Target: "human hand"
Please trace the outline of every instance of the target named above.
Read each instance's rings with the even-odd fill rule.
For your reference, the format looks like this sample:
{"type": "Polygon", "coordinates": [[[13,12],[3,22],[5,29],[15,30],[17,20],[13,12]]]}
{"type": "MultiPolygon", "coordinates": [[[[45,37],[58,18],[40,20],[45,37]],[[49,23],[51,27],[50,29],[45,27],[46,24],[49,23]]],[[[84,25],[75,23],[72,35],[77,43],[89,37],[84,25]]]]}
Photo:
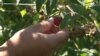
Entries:
{"type": "Polygon", "coordinates": [[[7,41],[0,47],[4,47],[5,49],[4,51],[0,51],[0,56],[52,56],[52,55],[57,49],[61,48],[66,40],[67,40],[68,36],[68,31],[66,30],[59,30],[59,29],[58,27],[54,27],[54,30],[53,28],[51,32],[50,30],[52,27],[53,21],[42,21],[41,23],[34,25],[28,27],[19,31],[7,41]]]}

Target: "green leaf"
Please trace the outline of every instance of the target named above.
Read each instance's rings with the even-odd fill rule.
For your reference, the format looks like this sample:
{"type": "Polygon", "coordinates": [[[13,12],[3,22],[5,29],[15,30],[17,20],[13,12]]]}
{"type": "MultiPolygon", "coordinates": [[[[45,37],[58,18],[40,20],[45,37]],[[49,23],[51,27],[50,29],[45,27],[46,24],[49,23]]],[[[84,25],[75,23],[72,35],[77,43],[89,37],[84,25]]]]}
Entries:
{"type": "Polygon", "coordinates": [[[58,0],[59,3],[62,4],[66,1],[64,0],[58,0]]]}
{"type": "Polygon", "coordinates": [[[46,6],[47,12],[48,15],[51,14],[51,13],[55,7],[56,10],[57,6],[57,0],[47,0],[46,6]]]}
{"type": "Polygon", "coordinates": [[[97,53],[97,50],[95,49],[90,49],[90,51],[89,49],[90,53],[97,53]]]}
{"type": "Polygon", "coordinates": [[[5,18],[0,15],[0,24],[3,28],[4,26],[4,22],[5,20],[3,19],[5,18]]]}
{"type": "Polygon", "coordinates": [[[45,2],[47,0],[36,0],[36,8],[38,12],[40,11],[41,7],[45,2]]]}
{"type": "Polygon", "coordinates": [[[73,10],[74,11],[80,14],[81,15],[85,14],[86,12],[85,6],[84,8],[82,5],[78,5],[72,4],[70,6],[73,10]]]}
{"type": "Polygon", "coordinates": [[[39,23],[39,14],[35,14],[33,18],[34,19],[33,23],[35,24],[39,23]]]}
{"type": "Polygon", "coordinates": [[[20,11],[22,17],[24,17],[25,16],[27,12],[26,9],[22,9],[24,10],[20,11]]]}
{"type": "Polygon", "coordinates": [[[63,20],[62,21],[60,26],[62,29],[66,27],[67,25],[68,27],[71,22],[71,16],[69,15],[65,15],[63,20]]]}
{"type": "Polygon", "coordinates": [[[21,0],[16,0],[16,4],[18,5],[20,1],[21,0]]]}
{"type": "Polygon", "coordinates": [[[36,0],[20,0],[20,3],[32,3],[36,0]]]}
{"type": "Polygon", "coordinates": [[[100,13],[100,6],[93,6],[92,8],[98,12],[100,13]]]}
{"type": "Polygon", "coordinates": [[[88,54],[86,53],[81,53],[80,56],[88,56],[88,54]]]}
{"type": "Polygon", "coordinates": [[[77,0],[69,0],[70,2],[76,4],[80,5],[79,1],[77,0]]]}
{"type": "Polygon", "coordinates": [[[68,51],[66,51],[61,55],[63,56],[67,56],[68,55],[68,51]]]}
{"type": "MultiPolygon", "coordinates": [[[[8,4],[2,6],[4,7],[2,8],[10,10],[12,9],[13,10],[16,8],[15,5],[6,5],[8,4]]],[[[16,3],[16,0],[3,0],[3,3],[16,3]]]]}
{"type": "Polygon", "coordinates": [[[85,48],[84,48],[80,51],[85,52],[89,52],[89,49],[85,48]]]}
{"type": "Polygon", "coordinates": [[[2,26],[0,26],[0,38],[3,34],[2,33],[2,26]]]}
{"type": "Polygon", "coordinates": [[[4,3],[16,3],[16,0],[3,0],[4,3]]]}
{"type": "Polygon", "coordinates": [[[0,11],[4,12],[5,10],[6,9],[0,8],[0,11]]]}
{"type": "Polygon", "coordinates": [[[93,0],[85,0],[85,5],[86,9],[87,9],[92,6],[93,0]]]}

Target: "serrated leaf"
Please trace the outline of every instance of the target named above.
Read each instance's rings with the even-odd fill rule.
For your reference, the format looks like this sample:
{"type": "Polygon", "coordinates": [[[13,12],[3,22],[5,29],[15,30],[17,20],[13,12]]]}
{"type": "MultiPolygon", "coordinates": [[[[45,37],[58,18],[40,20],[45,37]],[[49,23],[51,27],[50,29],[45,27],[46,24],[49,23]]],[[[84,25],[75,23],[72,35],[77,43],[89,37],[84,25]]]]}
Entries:
{"type": "Polygon", "coordinates": [[[36,8],[38,12],[40,11],[41,7],[44,3],[46,0],[36,0],[36,8]]]}
{"type": "Polygon", "coordinates": [[[26,9],[22,9],[24,10],[20,11],[22,17],[24,17],[25,16],[27,12],[26,9]]]}

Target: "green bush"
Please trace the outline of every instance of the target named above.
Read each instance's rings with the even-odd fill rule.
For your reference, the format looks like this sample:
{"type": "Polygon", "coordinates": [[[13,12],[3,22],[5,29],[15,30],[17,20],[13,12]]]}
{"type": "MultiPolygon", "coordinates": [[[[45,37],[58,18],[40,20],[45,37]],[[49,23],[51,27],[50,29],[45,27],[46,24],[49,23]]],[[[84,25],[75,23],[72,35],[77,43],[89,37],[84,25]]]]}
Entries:
{"type": "Polygon", "coordinates": [[[67,39],[66,42],[63,48],[62,48],[58,50],[53,54],[56,56],[100,56],[99,52],[100,46],[100,28],[99,30],[100,26],[100,1],[98,0],[93,1],[91,0],[1,0],[0,3],[1,4],[0,7],[0,45],[4,43],[7,40],[16,32],[21,29],[30,25],[33,24],[39,23],[41,19],[40,16],[40,12],[43,11],[45,15],[50,16],[60,15],[63,19],[63,20],[60,26],[62,28],[66,27],[66,26],[70,28],[71,30],[73,26],[84,27],[85,29],[86,34],[84,36],[80,36],[76,38],[73,39],[69,38],[67,42],[67,39]]]}

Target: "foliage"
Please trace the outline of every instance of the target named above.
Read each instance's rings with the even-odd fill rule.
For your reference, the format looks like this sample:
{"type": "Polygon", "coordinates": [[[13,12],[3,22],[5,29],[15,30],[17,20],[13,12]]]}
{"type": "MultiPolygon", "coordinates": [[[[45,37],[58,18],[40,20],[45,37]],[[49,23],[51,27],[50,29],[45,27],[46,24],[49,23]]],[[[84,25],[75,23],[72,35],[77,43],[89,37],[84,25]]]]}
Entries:
{"type": "Polygon", "coordinates": [[[80,36],[76,38],[73,39],[69,38],[66,42],[64,46],[64,47],[59,50],[56,51],[54,55],[57,56],[100,56],[99,52],[100,48],[100,28],[99,30],[100,26],[100,0],[0,0],[0,3],[2,3],[0,6],[0,45],[2,44],[11,37],[14,33],[23,28],[29,26],[29,25],[38,23],[41,19],[39,16],[40,16],[40,12],[43,11],[45,15],[49,16],[60,15],[63,19],[63,20],[60,26],[62,28],[66,27],[66,26],[70,28],[70,29],[74,26],[78,26],[83,27],[87,26],[89,27],[85,28],[86,30],[86,34],[84,36],[80,36]],[[17,3],[15,4],[6,4],[4,3],[17,3]],[[23,3],[27,5],[21,5],[21,3],[23,3]],[[27,4],[28,2],[30,4],[27,4]],[[33,5],[28,5],[31,4],[33,5]]]}

